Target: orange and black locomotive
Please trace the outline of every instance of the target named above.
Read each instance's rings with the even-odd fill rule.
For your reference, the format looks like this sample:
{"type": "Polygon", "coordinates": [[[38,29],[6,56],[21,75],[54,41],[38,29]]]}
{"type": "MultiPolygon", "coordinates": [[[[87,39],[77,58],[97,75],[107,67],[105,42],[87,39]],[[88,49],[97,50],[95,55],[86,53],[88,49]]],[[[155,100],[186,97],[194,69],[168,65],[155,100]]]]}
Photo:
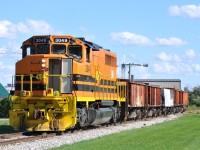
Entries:
{"type": "Polygon", "coordinates": [[[116,76],[117,66],[117,59],[116,55],[108,50],[104,49],[100,46],[91,42],[87,41],[83,38],[75,38],[71,36],[57,35],[51,35],[47,36],[34,36],[22,43],[22,59],[16,63],[16,73],[14,77],[15,81],[15,89],[14,94],[12,97],[12,109],[10,112],[10,123],[16,130],[23,129],[31,131],[47,131],[58,130],[62,131],[75,126],[76,125],[83,127],[91,125],[96,125],[109,122],[116,122],[120,116],[121,106],[125,106],[126,94],[126,83],[118,81],[116,76]]]}

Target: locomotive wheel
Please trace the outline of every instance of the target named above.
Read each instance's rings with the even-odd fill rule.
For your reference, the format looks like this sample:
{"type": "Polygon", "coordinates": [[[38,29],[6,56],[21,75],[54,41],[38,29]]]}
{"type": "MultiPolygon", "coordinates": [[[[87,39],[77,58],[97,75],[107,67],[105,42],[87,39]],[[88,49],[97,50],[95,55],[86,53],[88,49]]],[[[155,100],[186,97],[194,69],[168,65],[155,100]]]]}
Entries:
{"type": "Polygon", "coordinates": [[[82,127],[86,126],[86,125],[88,121],[88,114],[86,108],[83,108],[82,110],[81,108],[78,114],[78,120],[80,127],[82,127]]]}

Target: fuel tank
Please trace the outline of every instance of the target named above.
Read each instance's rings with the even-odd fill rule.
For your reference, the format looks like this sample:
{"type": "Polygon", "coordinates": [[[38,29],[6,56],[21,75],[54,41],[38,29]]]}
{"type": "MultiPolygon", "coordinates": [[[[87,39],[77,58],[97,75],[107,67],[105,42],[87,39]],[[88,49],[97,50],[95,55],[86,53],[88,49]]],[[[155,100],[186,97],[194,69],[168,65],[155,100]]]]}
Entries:
{"type": "Polygon", "coordinates": [[[109,122],[113,115],[113,110],[110,108],[100,108],[96,110],[94,110],[92,115],[96,116],[94,118],[94,119],[93,123],[90,125],[97,125],[102,124],[108,122],[109,122]]]}

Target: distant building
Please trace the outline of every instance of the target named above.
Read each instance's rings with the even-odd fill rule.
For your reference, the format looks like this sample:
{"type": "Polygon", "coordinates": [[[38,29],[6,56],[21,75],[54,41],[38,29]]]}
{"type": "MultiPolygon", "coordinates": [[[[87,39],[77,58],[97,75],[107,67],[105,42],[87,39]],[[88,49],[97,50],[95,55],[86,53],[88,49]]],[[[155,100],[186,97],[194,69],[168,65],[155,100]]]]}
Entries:
{"type": "Polygon", "coordinates": [[[134,82],[137,82],[146,83],[150,85],[156,85],[161,87],[162,88],[174,88],[180,90],[181,90],[181,80],[179,79],[134,79],[134,82]]]}
{"type": "Polygon", "coordinates": [[[15,89],[16,88],[12,85],[14,84],[7,84],[5,87],[5,88],[10,94],[10,91],[15,89]]]}
{"type": "Polygon", "coordinates": [[[0,100],[4,99],[5,97],[9,95],[9,93],[0,82],[0,100]]]}

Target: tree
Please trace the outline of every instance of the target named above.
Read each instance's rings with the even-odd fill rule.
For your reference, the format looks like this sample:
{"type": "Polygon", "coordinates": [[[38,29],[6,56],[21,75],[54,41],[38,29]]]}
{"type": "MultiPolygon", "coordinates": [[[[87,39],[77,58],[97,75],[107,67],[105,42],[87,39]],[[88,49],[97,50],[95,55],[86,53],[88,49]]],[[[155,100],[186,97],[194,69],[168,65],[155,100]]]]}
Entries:
{"type": "Polygon", "coordinates": [[[9,111],[11,108],[11,103],[10,96],[8,96],[1,101],[0,102],[0,118],[8,118],[9,116],[9,111]]]}
{"type": "Polygon", "coordinates": [[[195,106],[200,106],[200,86],[196,86],[198,87],[194,87],[192,91],[189,91],[189,100],[190,104],[197,105],[195,106]]]}

